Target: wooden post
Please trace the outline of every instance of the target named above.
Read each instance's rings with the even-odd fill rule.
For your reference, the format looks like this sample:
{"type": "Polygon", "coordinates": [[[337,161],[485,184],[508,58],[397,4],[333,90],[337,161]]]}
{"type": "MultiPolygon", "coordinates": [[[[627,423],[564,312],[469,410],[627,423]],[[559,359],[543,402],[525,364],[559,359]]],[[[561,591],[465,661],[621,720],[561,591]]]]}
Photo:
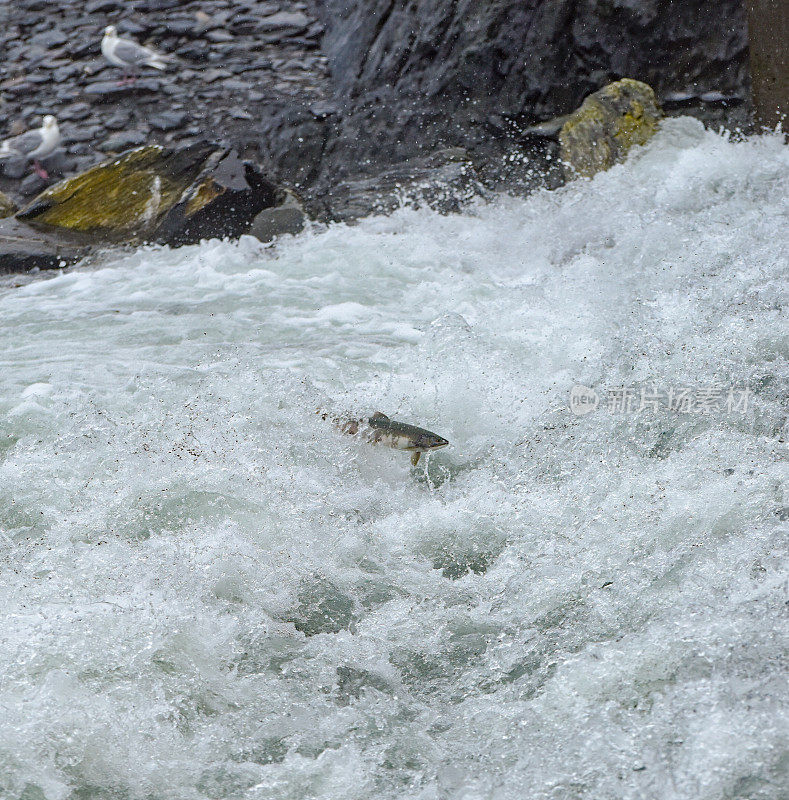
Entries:
{"type": "Polygon", "coordinates": [[[746,0],[748,16],[751,82],[756,121],[758,125],[773,128],[781,119],[784,132],[789,130],[789,0],[746,0]]]}

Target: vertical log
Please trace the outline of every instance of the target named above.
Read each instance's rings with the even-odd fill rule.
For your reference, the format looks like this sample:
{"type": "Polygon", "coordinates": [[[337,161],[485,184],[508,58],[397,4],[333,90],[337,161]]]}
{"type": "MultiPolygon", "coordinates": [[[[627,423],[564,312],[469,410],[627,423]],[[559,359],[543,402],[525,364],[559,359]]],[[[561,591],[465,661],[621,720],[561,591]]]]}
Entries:
{"type": "Polygon", "coordinates": [[[773,127],[782,119],[784,131],[789,130],[789,122],[785,119],[789,113],[789,0],[746,0],[748,15],[750,63],[753,99],[757,124],[773,127]]]}

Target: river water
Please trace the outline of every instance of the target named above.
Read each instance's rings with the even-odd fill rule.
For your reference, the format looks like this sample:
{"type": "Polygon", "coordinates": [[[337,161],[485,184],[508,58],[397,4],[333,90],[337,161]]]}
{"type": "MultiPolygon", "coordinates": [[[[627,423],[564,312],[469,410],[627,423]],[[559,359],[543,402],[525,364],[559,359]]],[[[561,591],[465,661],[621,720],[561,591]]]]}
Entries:
{"type": "Polygon", "coordinates": [[[406,208],[387,218],[311,231],[268,248],[249,238],[171,250],[150,248],[24,285],[0,287],[0,708],[0,797],[27,800],[197,800],[201,798],[603,799],[656,798],[779,800],[789,784],[787,465],[789,150],[776,135],[735,142],[679,118],[623,166],[555,192],[496,199],[450,217],[406,208]],[[452,444],[412,469],[407,454],[360,443],[320,419],[317,408],[359,415],[375,411],[434,430],[452,444]],[[587,406],[569,406],[572,386],[587,406]]]}

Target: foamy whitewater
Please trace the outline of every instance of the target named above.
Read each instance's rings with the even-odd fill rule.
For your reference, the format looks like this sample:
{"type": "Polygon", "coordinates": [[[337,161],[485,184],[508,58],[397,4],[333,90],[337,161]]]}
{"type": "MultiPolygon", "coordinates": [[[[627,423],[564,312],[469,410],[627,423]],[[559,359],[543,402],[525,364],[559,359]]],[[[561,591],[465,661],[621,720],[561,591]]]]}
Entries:
{"type": "Polygon", "coordinates": [[[249,238],[172,250],[151,248],[19,287],[0,286],[0,642],[0,797],[24,800],[373,799],[463,800],[784,799],[789,784],[787,395],[789,232],[789,148],[771,134],[736,143],[681,118],[667,121],[654,141],[610,172],[523,200],[503,197],[451,217],[405,209],[390,217],[311,231],[268,248],[249,238]],[[452,445],[412,468],[406,453],[370,446],[340,434],[315,413],[319,407],[342,413],[381,412],[448,437],[452,445]],[[600,406],[585,415],[570,413],[570,391],[575,384],[596,391],[600,406]],[[640,402],[689,388],[693,406],[640,402]],[[628,389],[628,407],[617,407],[617,387],[628,389]]]}

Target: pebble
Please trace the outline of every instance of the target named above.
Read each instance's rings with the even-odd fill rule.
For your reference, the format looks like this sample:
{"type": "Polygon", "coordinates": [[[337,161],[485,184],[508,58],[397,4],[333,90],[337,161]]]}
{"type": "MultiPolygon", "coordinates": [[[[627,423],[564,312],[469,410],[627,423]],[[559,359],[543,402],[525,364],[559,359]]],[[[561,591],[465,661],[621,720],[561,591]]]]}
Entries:
{"type": "Polygon", "coordinates": [[[21,183],[19,189],[22,195],[34,195],[40,193],[49,183],[49,181],[44,179],[34,172],[28,175],[21,183]]]}
{"type": "Polygon", "coordinates": [[[212,30],[207,34],[206,38],[210,41],[216,43],[229,42],[234,40],[234,36],[226,31],[220,30],[212,30]]]}
{"type": "Polygon", "coordinates": [[[119,130],[123,129],[128,125],[131,115],[129,111],[125,110],[118,110],[104,120],[104,126],[112,130],[119,130]]]}
{"type": "Polygon", "coordinates": [[[98,102],[109,101],[132,95],[148,92],[149,93],[158,93],[161,89],[161,82],[156,79],[138,79],[135,83],[130,85],[118,86],[116,82],[100,82],[92,83],[84,89],[84,93],[98,102]]]}
{"type": "Polygon", "coordinates": [[[144,133],[136,130],[120,132],[112,136],[99,145],[99,149],[105,152],[118,152],[145,144],[148,140],[148,136],[144,133]]]}
{"type": "Polygon", "coordinates": [[[60,30],[54,27],[54,29],[33,35],[27,42],[27,46],[37,46],[49,49],[67,43],[68,37],[60,30]]]}
{"type": "Polygon", "coordinates": [[[170,131],[183,126],[189,116],[184,112],[172,111],[162,113],[152,117],[148,120],[152,128],[163,131],[170,131]]]}
{"type": "Polygon", "coordinates": [[[303,30],[307,28],[312,21],[304,14],[300,12],[288,12],[282,11],[270,16],[264,17],[258,21],[262,30],[290,29],[303,30]]]}
{"type": "Polygon", "coordinates": [[[232,77],[233,74],[229,69],[210,69],[201,74],[204,82],[211,83],[219,79],[228,78],[232,77]]]}

